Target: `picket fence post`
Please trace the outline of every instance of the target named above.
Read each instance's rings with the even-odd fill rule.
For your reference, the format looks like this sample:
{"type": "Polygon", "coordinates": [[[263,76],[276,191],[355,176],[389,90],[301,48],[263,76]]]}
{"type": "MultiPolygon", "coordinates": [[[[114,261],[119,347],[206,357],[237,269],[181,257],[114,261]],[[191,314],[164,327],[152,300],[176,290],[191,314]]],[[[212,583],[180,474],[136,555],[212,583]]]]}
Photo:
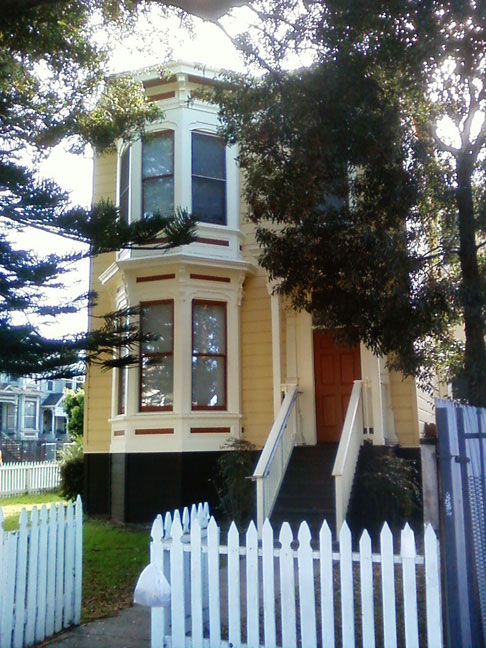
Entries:
{"type": "Polygon", "coordinates": [[[74,517],[72,503],[52,505],[49,512],[44,505],[40,512],[34,506],[29,516],[24,508],[20,511],[18,531],[6,532],[3,527],[3,512],[0,507],[0,605],[0,647],[5,648],[23,648],[39,642],[79,620],[81,603],[80,590],[82,576],[79,572],[82,562],[82,505],[79,497],[76,504],[76,521],[74,517]],[[77,578],[80,595],[76,595],[74,583],[77,578]]]}
{"type": "Polygon", "coordinates": [[[401,533],[400,554],[393,554],[393,537],[387,523],[380,533],[380,554],[374,554],[370,534],[365,530],[359,539],[359,551],[354,554],[350,529],[344,522],[339,534],[339,549],[333,551],[332,534],[326,522],[320,528],[318,549],[314,546],[308,523],[302,522],[295,537],[289,524],[283,523],[276,544],[274,531],[268,519],[263,525],[261,545],[255,523],[250,523],[242,546],[235,522],[230,525],[226,545],[220,544],[220,529],[213,517],[207,526],[207,545],[197,509],[191,508],[190,512],[165,517],[163,529],[166,535],[162,542],[162,516],[156,519],[153,526],[151,555],[153,562],[168,559],[171,585],[171,627],[161,629],[157,614],[152,614],[152,648],[197,648],[204,645],[214,648],[226,645],[233,647],[293,648],[298,645],[307,648],[318,648],[318,638],[324,648],[335,648],[337,637],[346,648],[357,647],[356,630],[361,626],[361,646],[375,648],[377,642],[388,648],[398,645],[397,614],[403,629],[406,648],[419,647],[419,611],[425,618],[428,645],[432,648],[443,648],[441,620],[439,564],[437,539],[431,526],[426,528],[424,538],[425,556],[416,556],[415,535],[408,524],[401,533]],[[417,602],[416,576],[418,568],[425,571],[426,595],[425,610],[419,609],[417,602]],[[336,575],[339,581],[341,617],[341,627],[336,638],[334,608],[336,575]],[[226,554],[227,598],[222,601],[220,587],[221,554],[226,554]],[[383,626],[378,627],[375,614],[377,605],[383,610],[383,626]],[[381,587],[374,588],[374,570],[381,571],[381,587]],[[402,573],[402,587],[397,591],[395,576],[400,569],[402,573]],[[316,581],[320,582],[320,596],[317,600],[316,581]],[[246,602],[241,600],[242,588],[246,593],[246,602]],[[205,623],[206,597],[209,617],[205,623]],[[158,555],[155,546],[162,547],[158,555]],[[247,582],[241,589],[241,579],[247,582]],[[354,601],[360,601],[355,611],[354,601]],[[189,568],[185,556],[189,555],[189,568]]]}
{"type": "Polygon", "coordinates": [[[5,463],[0,466],[0,497],[6,497],[26,493],[37,492],[57,488],[60,483],[60,471],[58,463],[54,461],[45,461],[41,462],[5,463]]]}

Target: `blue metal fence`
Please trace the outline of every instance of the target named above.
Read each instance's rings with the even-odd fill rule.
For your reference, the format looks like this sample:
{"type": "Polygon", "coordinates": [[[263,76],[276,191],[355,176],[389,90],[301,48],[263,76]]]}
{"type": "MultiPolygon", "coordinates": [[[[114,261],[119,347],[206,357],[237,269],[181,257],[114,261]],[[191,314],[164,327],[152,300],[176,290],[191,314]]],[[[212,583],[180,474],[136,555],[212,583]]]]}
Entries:
{"type": "Polygon", "coordinates": [[[485,647],[486,626],[486,410],[455,404],[451,402],[438,400],[436,404],[436,416],[438,431],[442,513],[446,608],[446,622],[449,646],[473,647],[485,647]]]}

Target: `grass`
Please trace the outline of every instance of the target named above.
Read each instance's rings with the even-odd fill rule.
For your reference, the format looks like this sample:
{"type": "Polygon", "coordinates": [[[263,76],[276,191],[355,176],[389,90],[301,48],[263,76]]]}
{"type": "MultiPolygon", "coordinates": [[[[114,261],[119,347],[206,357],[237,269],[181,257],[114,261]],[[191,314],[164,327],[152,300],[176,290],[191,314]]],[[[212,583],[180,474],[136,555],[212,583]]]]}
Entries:
{"type": "MultiPolygon", "coordinates": [[[[82,622],[87,622],[99,618],[116,614],[118,610],[130,605],[133,598],[133,590],[137,579],[144,566],[148,563],[148,555],[150,538],[148,529],[141,530],[121,528],[104,521],[85,517],[83,532],[84,536],[83,547],[83,585],[82,622]]],[[[24,495],[17,497],[0,499],[0,506],[3,510],[5,518],[4,528],[9,531],[18,529],[18,517],[22,506],[31,511],[33,506],[48,505],[52,502],[62,501],[62,497],[53,492],[38,494],[24,495]]]]}
{"type": "Polygon", "coordinates": [[[144,566],[148,563],[149,531],[118,528],[107,522],[87,518],[84,525],[84,560],[82,621],[86,622],[98,618],[115,614],[120,609],[129,606],[133,599],[133,590],[137,579],[144,566]]]}
{"type": "Polygon", "coordinates": [[[52,491],[36,494],[27,494],[5,498],[0,498],[0,507],[2,508],[5,520],[4,523],[4,530],[10,531],[18,529],[18,519],[21,509],[25,507],[29,511],[35,506],[40,507],[44,504],[48,506],[52,502],[62,501],[62,497],[57,492],[52,491]]]}

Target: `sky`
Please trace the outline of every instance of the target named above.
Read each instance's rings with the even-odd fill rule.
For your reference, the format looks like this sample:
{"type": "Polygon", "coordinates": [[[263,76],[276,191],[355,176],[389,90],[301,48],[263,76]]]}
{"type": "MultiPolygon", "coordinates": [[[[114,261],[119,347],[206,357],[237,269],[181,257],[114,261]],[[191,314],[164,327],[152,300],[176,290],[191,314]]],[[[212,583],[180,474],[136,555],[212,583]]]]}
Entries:
{"type": "MultiPolygon", "coordinates": [[[[134,70],[174,60],[199,63],[218,69],[222,67],[238,71],[244,71],[243,61],[231,42],[216,25],[194,18],[194,27],[192,36],[181,27],[178,19],[163,20],[157,14],[148,19],[142,19],[135,35],[124,39],[115,49],[111,58],[109,72],[114,73],[134,70]]],[[[92,198],[93,162],[92,152],[88,151],[82,155],[74,155],[67,152],[66,146],[60,145],[53,150],[51,154],[40,166],[40,176],[54,179],[62,188],[69,192],[72,204],[90,207],[92,198]]],[[[81,332],[87,328],[87,312],[80,312],[74,315],[67,315],[49,322],[42,327],[43,334],[53,337],[81,332]]],[[[34,248],[39,254],[59,251],[60,244],[63,252],[68,252],[71,244],[51,235],[36,231],[25,233],[24,247],[34,248]]],[[[89,271],[89,261],[85,260],[74,265],[71,273],[64,278],[66,286],[64,298],[78,294],[88,289],[89,271]]],[[[242,8],[233,10],[232,15],[223,19],[224,26],[230,34],[242,29],[249,19],[249,9],[242,8]]]]}

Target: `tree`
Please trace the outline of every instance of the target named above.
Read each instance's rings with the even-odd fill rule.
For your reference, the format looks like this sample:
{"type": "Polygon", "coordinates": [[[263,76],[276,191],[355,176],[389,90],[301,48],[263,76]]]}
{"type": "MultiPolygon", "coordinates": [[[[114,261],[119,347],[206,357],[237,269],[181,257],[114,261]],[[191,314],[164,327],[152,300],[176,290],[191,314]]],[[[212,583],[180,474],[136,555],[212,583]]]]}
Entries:
{"type": "Polygon", "coordinates": [[[231,87],[220,86],[213,97],[220,102],[226,137],[240,144],[240,163],[247,177],[246,192],[262,247],[261,262],[272,278],[280,280],[277,290],[291,299],[294,306],[311,311],[326,327],[342,327],[340,335],[352,343],[363,339],[376,353],[391,354],[393,365],[414,376],[446,356],[453,374],[464,381],[463,396],[475,405],[486,405],[485,288],[483,276],[485,235],[486,107],[486,10],[483,4],[470,1],[391,2],[330,0],[301,3],[274,0],[254,3],[259,20],[257,41],[247,34],[238,39],[248,58],[266,67],[267,73],[262,79],[229,76],[231,87]],[[312,51],[313,65],[297,72],[284,72],[282,60],[289,51],[312,51]],[[450,329],[459,322],[465,326],[465,346],[453,342],[450,329]]]}
{"type": "Polygon", "coordinates": [[[73,390],[66,390],[64,401],[64,409],[67,415],[67,431],[71,437],[81,437],[83,433],[84,413],[84,389],[79,387],[75,393],[73,390]]]}
{"type": "Polygon", "coordinates": [[[59,288],[68,264],[80,256],[142,244],[162,230],[169,242],[163,247],[177,246],[192,241],[195,220],[182,212],[171,218],[156,217],[131,225],[121,222],[114,205],[104,202],[89,210],[70,207],[66,196],[54,182],[39,181],[36,171],[37,162],[56,144],[67,138],[76,151],[90,144],[99,152],[109,150],[117,139],[131,140],[141,135],[147,123],[161,117],[158,108],[145,100],[141,86],[127,77],[105,78],[106,49],[97,44],[96,31],[101,20],[106,29],[133,24],[137,14],[148,3],[132,0],[114,3],[107,0],[84,0],[80,2],[61,0],[7,0],[0,15],[0,345],[0,371],[15,374],[69,375],[83,370],[80,363],[99,361],[108,366],[134,361],[132,353],[112,361],[112,347],[132,347],[139,339],[138,328],[126,324],[126,313],[109,314],[101,328],[89,334],[63,339],[49,339],[39,333],[39,323],[43,317],[72,312],[86,302],[82,297],[67,304],[46,297],[45,288],[59,288]],[[70,240],[87,244],[89,251],[40,258],[34,252],[21,249],[12,240],[28,226],[58,234],[70,240]]]}

